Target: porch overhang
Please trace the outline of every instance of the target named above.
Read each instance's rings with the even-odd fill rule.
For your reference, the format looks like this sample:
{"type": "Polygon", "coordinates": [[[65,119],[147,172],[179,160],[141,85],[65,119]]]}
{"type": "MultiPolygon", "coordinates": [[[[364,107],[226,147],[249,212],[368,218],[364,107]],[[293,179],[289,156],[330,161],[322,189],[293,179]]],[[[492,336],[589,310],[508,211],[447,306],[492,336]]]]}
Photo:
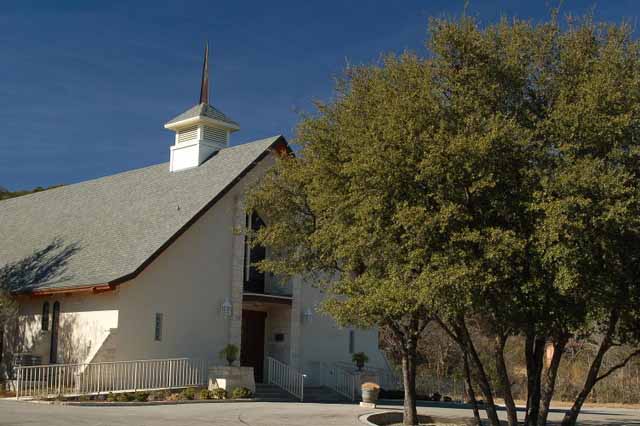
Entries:
{"type": "Polygon", "coordinates": [[[278,304],[288,305],[291,306],[292,304],[292,297],[290,296],[272,295],[268,294],[256,293],[249,293],[245,292],[243,295],[243,302],[258,302],[278,304]]]}

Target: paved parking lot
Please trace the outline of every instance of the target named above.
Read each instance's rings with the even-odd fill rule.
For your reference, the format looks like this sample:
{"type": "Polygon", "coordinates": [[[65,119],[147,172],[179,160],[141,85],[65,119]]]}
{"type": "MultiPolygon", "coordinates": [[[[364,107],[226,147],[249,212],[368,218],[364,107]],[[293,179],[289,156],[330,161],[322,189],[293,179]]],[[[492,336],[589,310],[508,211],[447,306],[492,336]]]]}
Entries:
{"type": "MultiPolygon", "coordinates": [[[[38,404],[12,401],[0,401],[0,426],[36,425],[59,426],[81,425],[102,426],[122,425],[135,426],[160,426],[164,425],[187,426],[237,426],[348,426],[361,425],[358,416],[372,411],[349,404],[314,404],[257,402],[200,404],[130,407],[82,407],[38,404]]],[[[640,425],[640,410],[624,409],[590,409],[581,416],[580,425],[640,425]]],[[[450,417],[472,416],[471,411],[467,409],[446,407],[441,404],[430,404],[419,407],[421,413],[450,417]]],[[[553,419],[561,419],[562,411],[552,413],[553,419]]],[[[381,409],[400,409],[397,405],[385,405],[381,409]]]]}

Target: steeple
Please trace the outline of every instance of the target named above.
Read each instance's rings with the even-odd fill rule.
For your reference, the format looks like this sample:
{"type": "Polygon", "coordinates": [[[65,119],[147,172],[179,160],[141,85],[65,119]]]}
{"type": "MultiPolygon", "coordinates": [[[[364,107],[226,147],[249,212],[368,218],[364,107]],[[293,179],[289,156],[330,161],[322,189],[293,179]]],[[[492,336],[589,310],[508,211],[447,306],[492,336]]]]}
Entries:
{"type": "Polygon", "coordinates": [[[208,42],[205,46],[203,62],[199,103],[166,123],[164,127],[176,132],[174,145],[170,147],[171,161],[170,159],[170,171],[178,171],[199,166],[216,152],[229,145],[231,133],[240,129],[239,125],[209,103],[209,74],[208,53],[208,42]]]}
{"type": "Polygon", "coordinates": [[[200,99],[199,103],[209,104],[209,82],[208,59],[209,54],[208,45],[208,41],[205,45],[205,49],[201,81],[200,99]]]}

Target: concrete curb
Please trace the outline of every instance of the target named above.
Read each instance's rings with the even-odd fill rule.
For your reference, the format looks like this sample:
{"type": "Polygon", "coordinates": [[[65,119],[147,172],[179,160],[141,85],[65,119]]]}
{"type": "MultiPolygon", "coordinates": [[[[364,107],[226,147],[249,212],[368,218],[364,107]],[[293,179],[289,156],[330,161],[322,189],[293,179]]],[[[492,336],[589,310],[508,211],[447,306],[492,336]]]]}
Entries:
{"type": "Polygon", "coordinates": [[[261,399],[248,399],[200,400],[161,401],[153,401],[141,402],[137,401],[125,402],[114,402],[104,401],[100,402],[92,401],[57,401],[35,400],[16,400],[15,398],[10,401],[21,403],[68,406],[87,407],[126,407],[149,406],[171,405],[194,404],[212,403],[255,402],[261,402],[261,399]]]}
{"type": "MultiPolygon", "coordinates": [[[[379,426],[391,424],[401,423],[403,415],[402,411],[381,411],[379,412],[371,412],[359,416],[358,419],[363,424],[371,426],[379,426]]],[[[454,418],[439,416],[435,417],[430,415],[418,414],[419,423],[440,424],[450,426],[470,426],[475,424],[473,419],[463,418],[454,418]]]]}
{"type": "Polygon", "coordinates": [[[106,401],[102,402],[88,401],[64,401],[59,403],[60,405],[86,407],[127,407],[148,406],[171,405],[196,404],[217,403],[246,402],[256,402],[259,400],[253,399],[229,399],[217,400],[214,399],[210,400],[190,400],[168,401],[154,401],[140,402],[136,401],[126,402],[110,402],[106,401]]]}

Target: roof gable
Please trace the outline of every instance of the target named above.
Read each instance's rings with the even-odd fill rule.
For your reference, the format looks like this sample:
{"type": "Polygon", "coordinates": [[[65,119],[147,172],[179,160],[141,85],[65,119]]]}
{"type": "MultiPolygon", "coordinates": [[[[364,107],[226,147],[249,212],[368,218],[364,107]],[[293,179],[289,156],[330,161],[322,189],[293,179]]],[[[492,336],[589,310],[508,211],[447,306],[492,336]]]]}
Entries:
{"type": "Polygon", "coordinates": [[[12,199],[0,202],[0,274],[3,270],[18,292],[36,292],[113,284],[132,278],[138,273],[192,223],[221,197],[279,141],[286,143],[281,136],[269,138],[220,150],[199,167],[171,174],[167,163],[161,164],[12,199]]]}

